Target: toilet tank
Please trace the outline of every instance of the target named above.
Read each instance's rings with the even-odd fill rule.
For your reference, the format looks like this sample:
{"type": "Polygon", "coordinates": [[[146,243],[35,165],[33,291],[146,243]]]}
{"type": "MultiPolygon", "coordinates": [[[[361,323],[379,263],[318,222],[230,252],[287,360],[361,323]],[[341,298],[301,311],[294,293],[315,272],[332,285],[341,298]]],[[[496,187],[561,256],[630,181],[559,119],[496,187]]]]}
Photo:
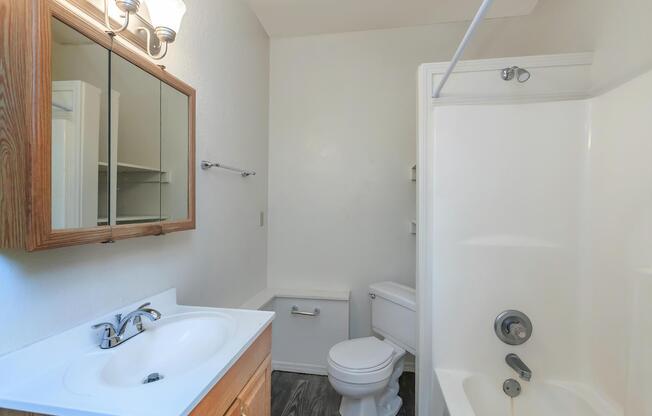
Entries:
{"type": "Polygon", "coordinates": [[[416,331],[417,327],[416,312],[416,294],[415,289],[393,282],[383,282],[370,285],[370,293],[372,309],[372,327],[373,331],[382,336],[413,354],[416,352],[416,331]]]}

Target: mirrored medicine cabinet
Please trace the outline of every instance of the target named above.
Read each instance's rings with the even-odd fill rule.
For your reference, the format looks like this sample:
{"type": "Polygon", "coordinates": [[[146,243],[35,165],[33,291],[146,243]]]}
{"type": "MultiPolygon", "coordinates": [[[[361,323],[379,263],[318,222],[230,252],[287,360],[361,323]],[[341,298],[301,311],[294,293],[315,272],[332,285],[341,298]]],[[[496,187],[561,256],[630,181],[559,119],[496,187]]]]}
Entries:
{"type": "Polygon", "coordinates": [[[21,99],[4,104],[25,124],[6,127],[7,139],[13,142],[9,163],[0,170],[0,183],[6,188],[0,198],[2,222],[0,247],[35,250],[90,243],[108,243],[127,238],[195,229],[194,185],[195,141],[194,132],[195,90],[54,1],[29,1],[23,6],[38,17],[32,21],[16,22],[27,48],[0,58],[17,71],[2,88],[21,99]],[[34,78],[29,80],[18,72],[30,68],[34,78]],[[40,36],[35,38],[28,36],[34,25],[40,36]],[[11,166],[17,170],[10,176],[11,166]]]}

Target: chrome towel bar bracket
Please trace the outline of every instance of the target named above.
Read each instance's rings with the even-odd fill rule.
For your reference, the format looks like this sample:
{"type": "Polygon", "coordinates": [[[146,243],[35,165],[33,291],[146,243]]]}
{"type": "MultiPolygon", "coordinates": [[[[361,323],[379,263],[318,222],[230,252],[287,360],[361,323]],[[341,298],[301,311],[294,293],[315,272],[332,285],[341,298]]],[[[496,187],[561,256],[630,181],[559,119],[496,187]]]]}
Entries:
{"type": "Polygon", "coordinates": [[[218,168],[227,170],[238,173],[243,177],[253,176],[257,175],[255,171],[241,169],[229,166],[219,163],[207,161],[201,161],[201,169],[205,170],[213,168],[218,168]]]}
{"type": "Polygon", "coordinates": [[[291,309],[291,314],[294,315],[316,317],[320,315],[320,310],[319,308],[315,308],[313,312],[300,311],[298,306],[294,305],[291,309]]]}

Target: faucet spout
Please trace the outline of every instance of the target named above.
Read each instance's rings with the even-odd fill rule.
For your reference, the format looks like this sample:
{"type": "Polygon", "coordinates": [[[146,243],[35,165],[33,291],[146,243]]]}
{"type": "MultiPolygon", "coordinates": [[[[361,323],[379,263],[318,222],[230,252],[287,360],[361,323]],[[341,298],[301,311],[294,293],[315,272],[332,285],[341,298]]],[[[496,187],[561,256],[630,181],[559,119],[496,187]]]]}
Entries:
{"type": "Polygon", "coordinates": [[[512,353],[507,355],[505,359],[507,365],[513,369],[518,375],[522,379],[526,381],[530,381],[532,376],[532,372],[528,366],[522,361],[518,355],[512,353]]]}
{"type": "Polygon", "coordinates": [[[100,343],[100,348],[105,349],[113,348],[141,333],[145,330],[142,324],[142,317],[145,317],[151,321],[155,321],[161,318],[161,313],[155,309],[149,307],[151,303],[147,303],[142,305],[137,309],[124,316],[120,315],[116,315],[117,325],[107,322],[94,325],[92,329],[103,329],[103,334],[100,343]]]}
{"type": "Polygon", "coordinates": [[[120,319],[117,330],[118,336],[123,336],[126,330],[128,323],[133,319],[135,323],[140,324],[140,318],[145,317],[151,321],[155,321],[161,318],[161,313],[154,309],[148,308],[149,304],[145,304],[120,319]]]}

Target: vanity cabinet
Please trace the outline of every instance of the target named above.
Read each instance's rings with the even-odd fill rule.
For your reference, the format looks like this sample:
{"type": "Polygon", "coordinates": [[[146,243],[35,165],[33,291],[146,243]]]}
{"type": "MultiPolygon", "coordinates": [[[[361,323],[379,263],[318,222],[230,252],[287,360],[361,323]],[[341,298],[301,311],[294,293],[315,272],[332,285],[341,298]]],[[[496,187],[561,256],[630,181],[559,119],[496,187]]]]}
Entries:
{"type": "Polygon", "coordinates": [[[195,90],[123,43],[120,37],[111,37],[89,19],[72,12],[64,0],[0,0],[0,34],[2,44],[8,46],[0,52],[0,180],[0,248],[21,248],[30,251],[82,244],[112,242],[121,239],[195,229],[195,90]]]}
{"type": "Polygon", "coordinates": [[[269,416],[271,412],[271,355],[272,335],[271,326],[266,329],[241,357],[193,410],[190,416],[269,416]]]}
{"type": "MultiPolygon", "coordinates": [[[[272,329],[271,324],[258,336],[240,357],[202,399],[190,413],[190,416],[271,416],[271,361],[272,329]]],[[[33,413],[4,409],[0,409],[0,416],[46,416],[33,413]]]]}

